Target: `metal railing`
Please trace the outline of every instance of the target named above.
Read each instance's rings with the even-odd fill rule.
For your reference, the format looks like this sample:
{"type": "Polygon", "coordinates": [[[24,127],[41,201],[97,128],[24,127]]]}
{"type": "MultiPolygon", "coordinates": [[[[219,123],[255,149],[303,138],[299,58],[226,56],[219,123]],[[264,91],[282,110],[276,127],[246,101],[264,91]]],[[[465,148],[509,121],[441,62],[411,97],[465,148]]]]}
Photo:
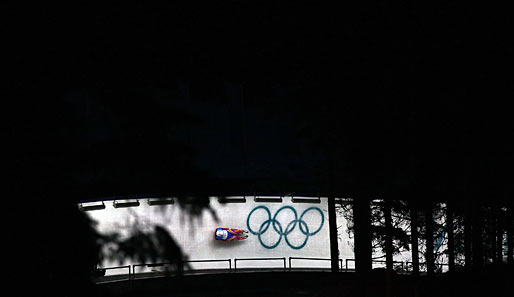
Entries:
{"type": "Polygon", "coordinates": [[[218,197],[218,202],[221,203],[246,203],[246,197],[218,197]]]}
{"type": "Polygon", "coordinates": [[[102,200],[101,204],[91,204],[85,205],[82,203],[79,204],[79,209],[83,211],[87,211],[100,210],[107,208],[102,200]]]}
{"type": "MultiPolygon", "coordinates": [[[[298,257],[288,257],[289,269],[287,269],[286,257],[273,257],[269,258],[234,258],[234,269],[232,269],[232,259],[216,259],[194,260],[182,260],[182,272],[186,263],[197,263],[220,262],[228,262],[228,268],[229,272],[237,272],[237,261],[282,261],[283,263],[283,271],[291,271],[295,269],[307,268],[305,267],[299,267],[293,268],[292,261],[295,260],[324,261],[331,261],[330,258],[298,257]]],[[[97,268],[96,270],[103,273],[102,277],[105,276],[105,271],[119,269],[128,269],[128,280],[135,279],[136,271],[136,267],[149,267],[147,268],[169,265],[178,263],[164,262],[159,263],[145,263],[113,267],[97,268]]],[[[407,262],[393,261],[393,264],[398,264],[396,269],[406,272],[411,272],[412,262],[408,261],[407,262]]],[[[343,259],[338,259],[339,265],[339,271],[349,272],[349,262],[355,262],[355,259],[350,258],[346,258],[344,269],[343,266],[343,259]]],[[[441,272],[443,266],[448,266],[448,264],[435,263],[437,269],[436,273],[441,272]]],[[[272,270],[277,268],[282,269],[279,267],[264,267],[260,268],[252,267],[251,269],[267,269],[272,270]]],[[[372,263],[386,263],[386,261],[380,260],[373,260],[372,263]]],[[[426,266],[426,262],[420,262],[420,268],[426,266]]],[[[192,269],[189,271],[202,271],[202,269],[192,269]]],[[[111,275],[114,277],[119,277],[124,275],[111,275]]],[[[226,270],[226,268],[220,268],[220,270],[226,270]]],[[[309,267],[314,269],[315,267],[309,267]]]]}
{"type": "Polygon", "coordinates": [[[131,266],[129,265],[126,265],[122,266],[107,267],[103,268],[96,268],[96,271],[103,271],[104,273],[108,270],[112,270],[128,268],[128,279],[131,279],[133,270],[131,270],[131,266]]]}
{"type": "Polygon", "coordinates": [[[355,259],[351,259],[349,258],[345,260],[345,268],[346,266],[345,271],[348,272],[348,262],[351,261],[355,262],[355,259]]]}
{"type": "MultiPolygon", "coordinates": [[[[184,268],[184,264],[187,263],[196,263],[200,262],[204,263],[211,262],[228,262],[229,264],[229,271],[232,271],[232,260],[230,259],[209,259],[205,260],[185,260],[181,261],[182,265],[182,271],[184,268]]],[[[132,265],[134,274],[135,276],[136,268],[137,267],[158,267],[167,265],[176,264],[177,263],[165,262],[161,262],[159,263],[148,263],[136,264],[132,265]]]]}
{"type": "Polygon", "coordinates": [[[294,203],[311,203],[320,204],[321,202],[321,198],[317,197],[319,198],[301,197],[292,197],[291,200],[294,203]]]}
{"type": "MultiPolygon", "coordinates": [[[[291,271],[292,267],[292,260],[296,259],[299,260],[310,260],[317,261],[315,260],[326,261],[331,261],[331,259],[329,258],[321,258],[303,257],[289,257],[289,271],[291,271]]],[[[339,265],[339,270],[342,270],[343,262],[343,260],[342,259],[338,259],[339,265]]]]}
{"type": "Polygon", "coordinates": [[[284,264],[284,272],[286,269],[286,258],[284,257],[279,257],[275,258],[235,258],[234,261],[234,271],[237,271],[237,261],[252,261],[269,260],[282,260],[284,264]]]}
{"type": "Polygon", "coordinates": [[[138,199],[130,199],[126,200],[114,200],[113,203],[113,207],[116,208],[120,208],[135,207],[140,206],[140,203],[138,199]]]}
{"type": "MultiPolygon", "coordinates": [[[[395,263],[399,263],[400,265],[399,264],[401,270],[404,270],[404,262],[398,261],[393,261],[393,268],[394,270],[394,265],[395,263]]],[[[372,263],[382,263],[387,264],[387,261],[383,260],[372,260],[372,263]]]]}
{"type": "MultiPolygon", "coordinates": [[[[410,261],[403,262],[401,261],[393,261],[393,264],[399,264],[397,267],[399,266],[399,269],[397,268],[395,269],[399,270],[406,272],[410,272],[412,267],[412,262],[410,261]]],[[[436,271],[442,271],[443,267],[445,266],[449,266],[449,264],[441,263],[435,263],[436,271]]],[[[348,262],[352,262],[351,261],[355,262],[355,259],[347,258],[349,259],[345,259],[345,271],[349,270],[348,266],[348,262]]],[[[419,262],[420,268],[427,270],[426,269],[426,263],[424,262],[419,262]]],[[[386,263],[386,261],[384,260],[372,260],[372,263],[386,263]]]]}
{"type": "MultiPolygon", "coordinates": [[[[443,267],[445,266],[449,266],[449,264],[441,263],[434,263],[434,265],[436,269],[442,271],[443,267]]],[[[413,262],[409,261],[405,262],[405,271],[409,272],[410,270],[411,272],[413,262]]],[[[423,268],[426,272],[426,262],[419,262],[420,269],[421,268],[423,268]]]]}
{"type": "MultiPolygon", "coordinates": [[[[407,261],[406,264],[406,271],[411,271],[413,262],[409,261],[407,261]]],[[[426,268],[426,263],[424,262],[419,262],[419,267],[421,271],[422,268],[426,268]]]]}
{"type": "Polygon", "coordinates": [[[255,197],[254,198],[254,202],[263,202],[272,203],[283,202],[283,198],[281,197],[261,197],[257,196],[255,197]]]}
{"type": "Polygon", "coordinates": [[[173,198],[171,197],[167,197],[169,198],[151,198],[147,199],[147,204],[151,206],[166,205],[174,204],[175,203],[173,198]]]}
{"type": "Polygon", "coordinates": [[[233,270],[232,269],[232,260],[230,259],[222,259],[218,260],[192,260],[182,261],[185,262],[189,263],[200,262],[223,262],[228,261],[229,265],[229,271],[233,270]]]}

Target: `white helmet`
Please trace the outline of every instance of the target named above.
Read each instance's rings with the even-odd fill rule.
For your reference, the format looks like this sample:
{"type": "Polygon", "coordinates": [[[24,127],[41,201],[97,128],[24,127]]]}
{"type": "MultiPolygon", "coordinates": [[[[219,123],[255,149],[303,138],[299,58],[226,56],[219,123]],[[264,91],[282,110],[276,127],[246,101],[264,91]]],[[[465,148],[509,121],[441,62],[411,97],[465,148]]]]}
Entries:
{"type": "Polygon", "coordinates": [[[223,237],[223,235],[224,235],[222,230],[220,229],[219,228],[216,232],[216,236],[219,237],[223,237]]]}

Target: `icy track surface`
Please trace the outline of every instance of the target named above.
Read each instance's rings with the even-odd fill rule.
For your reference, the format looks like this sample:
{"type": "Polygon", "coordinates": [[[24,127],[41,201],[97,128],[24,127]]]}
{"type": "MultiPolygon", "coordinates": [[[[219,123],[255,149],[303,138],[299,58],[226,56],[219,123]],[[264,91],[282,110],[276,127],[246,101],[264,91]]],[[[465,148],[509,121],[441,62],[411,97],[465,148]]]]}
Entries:
{"type": "MultiPolygon", "coordinates": [[[[210,197],[210,204],[216,213],[218,222],[210,212],[204,211],[199,217],[192,217],[180,208],[178,204],[160,205],[149,205],[148,199],[138,199],[139,206],[122,208],[115,208],[114,204],[121,201],[104,201],[105,209],[85,211],[97,224],[96,229],[103,234],[117,232],[124,236],[128,236],[136,231],[150,232],[157,226],[165,228],[180,247],[189,260],[216,260],[242,258],[299,257],[330,258],[328,211],[327,198],[321,198],[318,203],[301,203],[293,202],[291,197],[284,197],[281,202],[256,202],[253,197],[246,197],[246,203],[220,203],[216,197],[210,197]],[[217,227],[223,227],[250,230],[247,240],[227,242],[214,240],[214,232],[217,227]]],[[[283,267],[283,261],[276,260],[266,261],[237,261],[237,268],[249,268],[260,267],[279,268],[283,267]]],[[[294,260],[295,267],[330,268],[330,261],[294,260]]],[[[340,232],[339,237],[340,258],[353,255],[347,240],[347,234],[340,232]]],[[[207,263],[190,263],[192,269],[228,268],[228,262],[209,262],[207,263]]],[[[99,266],[104,267],[120,266],[118,262],[105,261],[99,266]]],[[[142,264],[128,259],[122,265],[142,264]]],[[[108,271],[108,274],[116,274],[117,270],[108,271]]],[[[338,225],[344,222],[338,217],[338,225]]]]}

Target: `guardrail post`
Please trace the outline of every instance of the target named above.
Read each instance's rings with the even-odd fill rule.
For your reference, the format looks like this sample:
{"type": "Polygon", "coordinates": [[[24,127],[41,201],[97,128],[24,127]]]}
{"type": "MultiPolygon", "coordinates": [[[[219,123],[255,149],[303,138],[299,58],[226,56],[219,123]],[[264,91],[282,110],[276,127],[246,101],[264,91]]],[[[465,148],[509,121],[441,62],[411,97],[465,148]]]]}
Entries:
{"type": "MultiPolygon", "coordinates": [[[[223,262],[228,261],[229,265],[229,272],[237,272],[237,261],[240,260],[283,260],[283,267],[284,271],[287,271],[287,260],[286,262],[287,257],[277,257],[275,258],[246,258],[236,259],[238,258],[230,259],[226,259],[204,260],[184,260],[182,264],[182,268],[184,268],[184,263],[199,262],[223,262]],[[232,271],[232,259],[234,262],[234,268],[232,271]]],[[[120,268],[124,267],[129,269],[129,279],[135,279],[136,273],[136,267],[143,266],[153,267],[158,266],[167,265],[173,263],[161,263],[143,264],[135,264],[126,266],[118,267],[114,268],[120,268]]],[[[292,264],[292,259],[295,259],[295,257],[289,257],[289,265],[290,271],[292,264]]]]}

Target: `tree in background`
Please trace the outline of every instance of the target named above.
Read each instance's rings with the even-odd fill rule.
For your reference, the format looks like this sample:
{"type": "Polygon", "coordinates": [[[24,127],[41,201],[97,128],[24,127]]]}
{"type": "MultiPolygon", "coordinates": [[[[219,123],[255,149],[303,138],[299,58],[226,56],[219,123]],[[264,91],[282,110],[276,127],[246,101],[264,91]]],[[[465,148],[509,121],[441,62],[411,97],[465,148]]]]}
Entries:
{"type": "MultiPolygon", "coordinates": [[[[411,215],[408,202],[401,200],[392,200],[391,204],[392,230],[392,245],[393,256],[397,256],[404,253],[411,251],[411,215]]],[[[447,251],[448,243],[446,215],[446,205],[442,203],[435,203],[433,206],[433,228],[434,248],[433,250],[435,270],[439,272],[443,271],[443,266],[448,264],[448,249],[447,251]]],[[[378,255],[372,258],[375,261],[383,261],[386,256],[386,230],[384,214],[384,205],[383,200],[376,199],[371,204],[372,246],[373,255],[378,255]]],[[[426,214],[418,211],[418,220],[417,224],[418,228],[420,263],[422,267],[422,271],[426,271],[426,255],[427,251],[424,238],[426,238],[426,214]]],[[[352,203],[351,199],[340,199],[339,204],[338,213],[348,221],[347,232],[350,238],[353,238],[355,230],[354,229],[352,203]]],[[[462,260],[461,254],[463,253],[462,248],[462,225],[457,217],[454,224],[456,229],[455,236],[458,263],[461,264],[462,260]]],[[[407,262],[411,262],[412,258],[408,257],[407,262]]],[[[395,269],[400,269],[400,266],[395,266],[395,269]]],[[[404,267],[409,270],[412,268],[404,267]]]]}
{"type": "MultiPolygon", "coordinates": [[[[392,222],[392,239],[393,255],[397,255],[401,253],[409,250],[409,241],[408,228],[406,228],[408,216],[408,210],[406,210],[405,202],[397,200],[392,200],[391,204],[392,222]]],[[[371,202],[371,209],[372,251],[373,255],[382,254],[373,258],[376,261],[382,261],[385,259],[386,249],[386,241],[385,243],[386,231],[385,222],[383,210],[384,210],[384,205],[383,200],[376,199],[371,202]]],[[[344,217],[348,223],[346,230],[350,238],[354,238],[353,203],[351,199],[340,199],[339,204],[338,213],[344,217]]],[[[400,269],[402,267],[397,266],[396,269],[400,269]]]]}

